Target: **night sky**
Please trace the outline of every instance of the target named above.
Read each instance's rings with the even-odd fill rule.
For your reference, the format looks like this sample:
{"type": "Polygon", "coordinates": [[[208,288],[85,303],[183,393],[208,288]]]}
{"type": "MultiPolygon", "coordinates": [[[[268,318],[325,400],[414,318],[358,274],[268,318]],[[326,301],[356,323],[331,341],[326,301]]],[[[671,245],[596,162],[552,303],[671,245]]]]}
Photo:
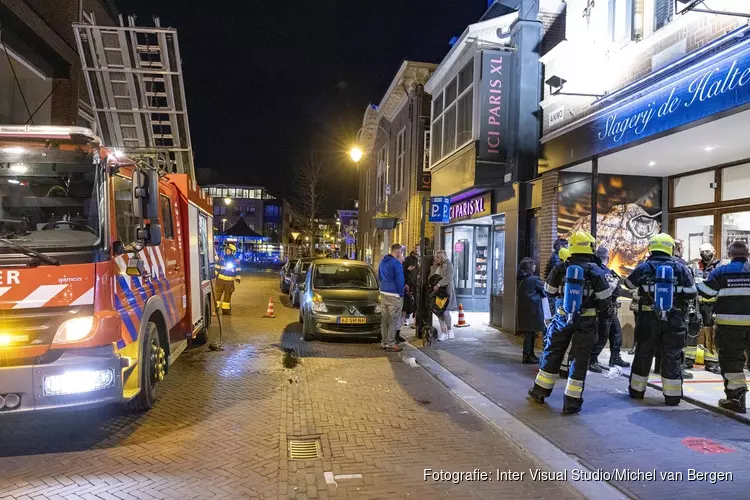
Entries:
{"type": "Polygon", "coordinates": [[[151,25],[151,16],[160,16],[162,25],[178,29],[196,166],[216,170],[224,183],[260,183],[278,194],[289,196],[289,179],[293,162],[310,149],[331,157],[331,168],[343,173],[334,177],[346,184],[331,201],[331,210],[357,195],[356,170],[344,154],[361,124],[366,104],[379,102],[403,59],[438,63],[448,53],[451,36],[459,36],[468,24],[477,21],[486,8],[486,0],[411,0],[330,0],[284,1],[115,0],[123,15],[136,14],[139,25],[151,25]]]}

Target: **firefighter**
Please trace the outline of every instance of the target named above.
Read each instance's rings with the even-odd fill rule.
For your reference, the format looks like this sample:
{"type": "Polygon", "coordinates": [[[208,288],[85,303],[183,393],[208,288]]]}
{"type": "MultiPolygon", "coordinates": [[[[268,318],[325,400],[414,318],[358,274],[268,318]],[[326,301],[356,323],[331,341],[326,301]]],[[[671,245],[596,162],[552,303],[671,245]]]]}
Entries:
{"type": "Polygon", "coordinates": [[[624,368],[630,366],[630,363],[622,359],[620,354],[620,350],[622,346],[622,330],[617,310],[621,307],[618,299],[620,295],[620,277],[615,271],[608,268],[607,265],[609,258],[609,251],[606,247],[600,246],[596,252],[596,256],[599,261],[598,263],[603,270],[613,292],[611,296],[612,308],[609,315],[599,317],[599,322],[598,339],[592,351],[588,369],[593,372],[597,373],[601,373],[602,369],[598,362],[598,357],[606,345],[608,340],[610,345],[610,354],[609,367],[619,366],[624,368]]]}
{"type": "Polygon", "coordinates": [[[231,243],[225,243],[223,247],[223,255],[219,261],[215,263],[216,292],[217,308],[220,306],[224,315],[231,315],[231,298],[235,288],[235,283],[239,284],[241,279],[239,274],[240,268],[240,263],[235,257],[237,249],[235,245],[231,243]]]}
{"type": "Polygon", "coordinates": [[[719,406],[734,412],[746,413],[746,399],[747,387],[743,370],[745,352],[750,342],[750,264],[748,264],[748,245],[741,241],[735,241],[729,245],[728,251],[731,262],[715,269],[697,287],[701,297],[714,298],[716,314],[716,338],[719,342],[718,357],[720,368],[724,383],[726,398],[719,400],[719,406]]]}
{"type": "MultiPolygon", "coordinates": [[[[682,373],[683,379],[690,379],[694,378],[693,374],[686,370],[693,368],[697,351],[697,339],[700,328],[700,320],[698,316],[698,297],[688,301],[686,314],[688,327],[686,337],[686,344],[683,350],[682,373]]],[[[679,239],[675,240],[674,258],[689,269],[695,279],[695,274],[687,261],[684,260],[684,242],[679,239]]],[[[660,368],[655,370],[656,373],[660,373],[660,368]]]]}
{"type": "MultiPolygon", "coordinates": [[[[560,379],[561,378],[567,379],[569,374],[569,360],[570,346],[569,346],[563,358],[559,372],[560,379]]],[[[558,251],[558,255],[561,262],[567,262],[570,256],[570,252],[567,246],[564,246],[558,251]]],[[[550,307],[550,311],[553,315],[557,308],[562,305],[561,299],[557,299],[554,297],[550,297],[549,303],[553,305],[550,307]]],[[[548,276],[544,276],[545,280],[548,276]]]]}
{"type": "Polygon", "coordinates": [[[687,302],[697,294],[692,275],[687,267],[674,259],[674,239],[667,234],[661,233],[652,237],[649,243],[650,255],[646,261],[638,266],[624,282],[629,289],[639,289],[639,318],[637,322],[635,335],[637,344],[630,377],[629,392],[631,398],[643,399],[655,350],[659,347],[662,356],[661,363],[662,390],[667,406],[678,406],[682,396],[682,373],[681,369],[682,353],[687,329],[684,312],[687,302]]]}
{"type": "MultiPolygon", "coordinates": [[[[718,357],[716,350],[714,323],[713,315],[716,301],[716,297],[706,297],[702,295],[699,298],[699,312],[701,324],[696,343],[703,347],[704,355],[704,369],[713,373],[720,373],[720,369],[718,365],[718,357]]],[[[707,278],[710,273],[717,268],[720,262],[716,257],[716,251],[712,244],[708,243],[704,243],[699,247],[700,259],[697,264],[696,280],[698,283],[707,278]]]]}
{"type": "Polygon", "coordinates": [[[564,296],[545,334],[545,345],[540,362],[540,368],[533,387],[528,391],[528,395],[538,403],[543,403],[545,398],[551,395],[563,359],[571,341],[569,376],[564,394],[563,414],[579,413],[583,402],[582,397],[590,354],[598,337],[597,324],[597,313],[608,314],[612,306],[611,297],[612,291],[604,272],[595,261],[594,252],[595,240],[591,234],[579,230],[571,235],[569,248],[571,255],[567,262],[561,262],[551,271],[545,284],[545,290],[551,296],[564,296]],[[581,272],[579,277],[573,276],[581,272]]]}

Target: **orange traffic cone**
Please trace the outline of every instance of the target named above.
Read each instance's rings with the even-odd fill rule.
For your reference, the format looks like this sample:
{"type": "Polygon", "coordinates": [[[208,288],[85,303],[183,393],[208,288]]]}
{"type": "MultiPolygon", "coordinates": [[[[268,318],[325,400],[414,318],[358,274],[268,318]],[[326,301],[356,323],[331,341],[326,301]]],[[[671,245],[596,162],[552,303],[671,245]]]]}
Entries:
{"type": "Polygon", "coordinates": [[[458,313],[458,323],[453,326],[460,328],[462,327],[466,327],[470,326],[470,325],[466,323],[464,312],[462,304],[459,304],[458,313]]]}
{"type": "Polygon", "coordinates": [[[273,302],[273,297],[270,297],[266,313],[264,316],[266,318],[275,318],[273,302]]]}

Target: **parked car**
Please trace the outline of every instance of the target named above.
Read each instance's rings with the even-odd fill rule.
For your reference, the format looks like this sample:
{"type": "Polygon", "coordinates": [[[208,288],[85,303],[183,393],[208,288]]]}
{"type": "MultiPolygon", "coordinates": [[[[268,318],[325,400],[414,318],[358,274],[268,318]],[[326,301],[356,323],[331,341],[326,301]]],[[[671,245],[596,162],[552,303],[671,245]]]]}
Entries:
{"type": "Polygon", "coordinates": [[[280,289],[282,293],[289,293],[291,280],[291,273],[293,266],[294,260],[288,260],[282,267],[280,271],[280,289]]]}
{"type": "Polygon", "coordinates": [[[299,317],[303,327],[303,337],[307,342],[323,336],[360,336],[379,337],[381,317],[379,298],[379,289],[377,279],[371,267],[363,262],[340,259],[317,259],[312,262],[304,280],[299,282],[298,288],[300,293],[301,301],[299,317]]]}
{"type": "Polygon", "coordinates": [[[290,273],[290,285],[288,290],[290,301],[293,307],[299,306],[300,300],[300,295],[298,287],[298,284],[304,282],[306,274],[310,265],[316,258],[302,258],[297,260],[295,264],[294,264],[290,273]]]}

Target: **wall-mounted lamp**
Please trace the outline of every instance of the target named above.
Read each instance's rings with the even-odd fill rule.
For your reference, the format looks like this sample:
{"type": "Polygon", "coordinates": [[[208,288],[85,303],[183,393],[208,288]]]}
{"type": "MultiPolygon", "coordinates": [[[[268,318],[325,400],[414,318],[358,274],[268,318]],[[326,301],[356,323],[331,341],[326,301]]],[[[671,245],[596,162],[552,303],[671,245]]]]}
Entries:
{"type": "Polygon", "coordinates": [[[564,79],[556,75],[553,75],[546,80],[545,84],[549,86],[551,96],[563,95],[568,96],[593,97],[596,98],[603,98],[606,94],[575,93],[561,92],[567,80],[564,79]]]}

